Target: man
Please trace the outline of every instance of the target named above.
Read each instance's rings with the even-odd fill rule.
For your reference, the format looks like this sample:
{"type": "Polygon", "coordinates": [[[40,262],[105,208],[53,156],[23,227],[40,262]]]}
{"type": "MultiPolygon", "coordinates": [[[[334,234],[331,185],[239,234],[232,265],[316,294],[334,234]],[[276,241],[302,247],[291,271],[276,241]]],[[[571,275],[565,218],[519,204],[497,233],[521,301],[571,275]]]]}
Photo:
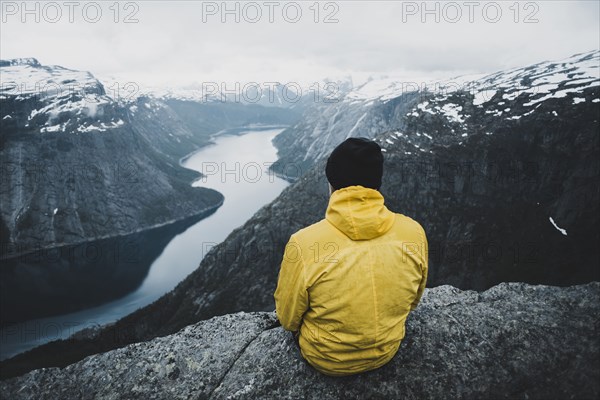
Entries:
{"type": "Polygon", "coordinates": [[[378,368],[390,361],[396,353],[405,334],[405,322],[409,312],[417,306],[425,287],[428,268],[427,254],[428,246],[424,230],[419,224],[410,218],[387,209],[379,189],[382,181],[383,157],[379,144],[364,138],[349,138],[334,149],[327,161],[326,175],[330,185],[330,198],[324,219],[293,234],[286,248],[275,293],[277,315],[284,329],[297,333],[301,353],[310,365],[325,374],[334,376],[354,374],[378,368]]]}

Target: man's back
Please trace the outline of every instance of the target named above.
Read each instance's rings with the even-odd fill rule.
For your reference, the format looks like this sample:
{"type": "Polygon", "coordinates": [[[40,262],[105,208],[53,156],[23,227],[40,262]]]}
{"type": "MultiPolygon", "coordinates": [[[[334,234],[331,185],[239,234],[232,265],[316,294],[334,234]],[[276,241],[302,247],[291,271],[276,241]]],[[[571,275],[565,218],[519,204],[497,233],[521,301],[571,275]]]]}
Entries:
{"type": "Polygon", "coordinates": [[[299,341],[303,357],[318,370],[329,375],[344,375],[366,371],[382,366],[394,356],[404,335],[405,320],[410,310],[416,306],[424,290],[427,274],[427,241],[422,227],[412,219],[390,211],[385,207],[382,195],[376,190],[359,186],[349,186],[334,192],[331,197],[325,219],[299,231],[290,238],[282,264],[275,296],[278,316],[284,328],[293,331],[300,329],[299,341]]]}

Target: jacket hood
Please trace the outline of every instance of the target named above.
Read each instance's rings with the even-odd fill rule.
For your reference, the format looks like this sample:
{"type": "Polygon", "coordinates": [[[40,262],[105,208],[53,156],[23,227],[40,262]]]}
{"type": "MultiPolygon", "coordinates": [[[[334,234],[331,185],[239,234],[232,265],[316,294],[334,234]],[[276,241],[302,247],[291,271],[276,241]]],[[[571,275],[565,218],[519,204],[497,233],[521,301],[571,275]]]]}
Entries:
{"type": "Polygon", "coordinates": [[[353,240],[366,240],[375,238],[384,234],[392,227],[395,219],[395,213],[391,212],[384,204],[384,199],[379,191],[361,186],[349,186],[333,192],[330,198],[326,213],[326,219],[339,230],[353,240]]]}

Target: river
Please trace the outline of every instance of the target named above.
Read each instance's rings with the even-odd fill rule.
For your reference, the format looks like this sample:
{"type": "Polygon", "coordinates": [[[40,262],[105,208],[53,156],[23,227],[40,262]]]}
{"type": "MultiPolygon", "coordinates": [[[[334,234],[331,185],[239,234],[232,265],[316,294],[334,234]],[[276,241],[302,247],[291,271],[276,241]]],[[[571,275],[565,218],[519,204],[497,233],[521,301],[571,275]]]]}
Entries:
{"type": "Polygon", "coordinates": [[[222,241],[236,228],[241,225],[263,206],[272,201],[289,184],[268,170],[269,165],[277,159],[276,150],[270,141],[283,129],[240,128],[222,132],[213,137],[214,144],[204,147],[181,161],[183,166],[205,174],[192,185],[212,188],[222,193],[225,198],[223,205],[213,214],[193,225],[172,239],[151,266],[148,274],[138,289],[121,298],[99,306],[64,315],[27,321],[5,327],[0,332],[0,361],[50,341],[67,338],[81,329],[112,323],[136,310],[149,304],[171,290],[182,280],[197,268],[204,255],[216,244],[222,241]]]}

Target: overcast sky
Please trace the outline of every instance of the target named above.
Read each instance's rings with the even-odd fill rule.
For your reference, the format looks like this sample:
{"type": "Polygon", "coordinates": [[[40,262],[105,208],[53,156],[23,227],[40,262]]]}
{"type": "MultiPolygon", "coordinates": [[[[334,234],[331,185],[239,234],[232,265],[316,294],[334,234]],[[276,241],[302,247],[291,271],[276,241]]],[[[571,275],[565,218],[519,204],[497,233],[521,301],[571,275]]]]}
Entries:
{"type": "Polygon", "coordinates": [[[180,85],[195,82],[310,82],[327,76],[336,77],[351,75],[357,80],[373,75],[444,78],[464,74],[490,72],[540,61],[565,58],[573,54],[600,48],[600,1],[587,1],[546,1],[524,2],[505,1],[489,2],[428,2],[426,15],[421,2],[391,1],[349,1],[321,2],[311,8],[314,2],[272,2],[272,6],[259,1],[249,5],[244,2],[228,2],[227,7],[235,13],[223,15],[222,2],[182,1],[147,1],[123,2],[77,2],[71,9],[62,2],[28,2],[26,14],[21,2],[2,1],[2,19],[0,27],[0,58],[35,57],[43,64],[56,64],[75,69],[87,70],[99,76],[115,76],[148,85],[180,85]],[[135,23],[125,23],[127,15],[135,23]],[[327,15],[332,22],[324,23],[327,15]]]}

